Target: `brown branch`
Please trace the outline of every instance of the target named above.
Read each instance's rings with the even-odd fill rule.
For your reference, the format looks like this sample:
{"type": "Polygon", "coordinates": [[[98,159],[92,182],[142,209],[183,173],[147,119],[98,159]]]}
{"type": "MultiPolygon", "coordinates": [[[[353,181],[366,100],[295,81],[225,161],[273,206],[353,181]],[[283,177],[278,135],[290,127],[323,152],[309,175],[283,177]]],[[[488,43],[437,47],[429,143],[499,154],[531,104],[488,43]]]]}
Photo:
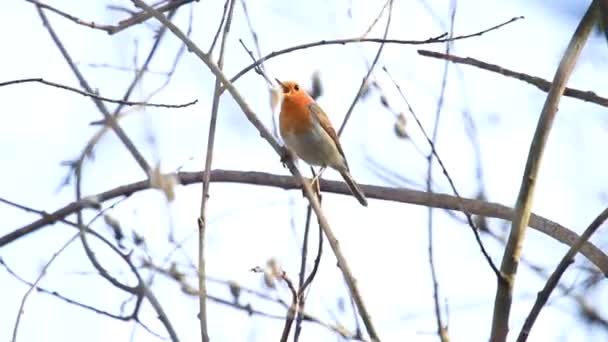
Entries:
{"type": "Polygon", "coordinates": [[[575,256],[583,245],[608,218],[608,207],[598,215],[578,239],[577,239],[564,256],[545,284],[543,288],[538,294],[537,298],[529,314],[526,319],[524,324],[517,339],[518,342],[525,342],[537,317],[549,298],[550,295],[557,285],[560,279],[570,264],[573,264],[575,256]]]}
{"type": "MultiPolygon", "coordinates": [[[[373,340],[379,340],[378,335],[372,323],[369,312],[368,312],[346,259],[342,253],[337,240],[322,210],[318,201],[313,192],[309,183],[303,179],[299,171],[291,160],[286,160],[285,163],[294,177],[302,184],[306,196],[311,204],[336,257],[337,258],[339,267],[342,272],[350,291],[356,302],[361,317],[370,335],[373,340]]],[[[284,156],[286,151],[284,147],[280,146],[271,134],[261,122],[233,85],[211,59],[203,52],[187,37],[176,26],[166,19],[164,15],[155,10],[146,4],[141,0],[132,0],[137,6],[149,12],[158,20],[169,29],[183,42],[188,46],[189,50],[197,55],[206,65],[216,77],[220,78],[225,87],[230,93],[250,122],[257,128],[261,135],[275,150],[279,155],[284,156]]]]}
{"type": "Polygon", "coordinates": [[[512,295],[515,278],[524,240],[526,228],[530,217],[538,173],[544,150],[558,107],[560,98],[564,91],[567,82],[575,66],[576,62],[596,20],[596,1],[593,1],[574,33],[555,74],[553,83],[545,101],[530,148],[515,209],[516,214],[513,221],[501,264],[501,271],[502,277],[498,278],[498,282],[494,306],[494,311],[490,338],[492,342],[501,342],[506,341],[509,328],[509,319],[512,300],[512,295]]]}
{"type": "MultiPolygon", "coordinates": [[[[496,203],[458,197],[446,194],[431,193],[403,188],[396,188],[367,185],[361,185],[362,189],[374,199],[425,206],[456,211],[465,210],[475,215],[506,220],[513,220],[515,209],[496,203]]],[[[149,180],[143,180],[138,182],[127,184],[96,194],[84,198],[80,201],[73,202],[51,213],[42,212],[43,217],[0,237],[0,248],[22,237],[58,222],[64,218],[84,209],[95,207],[106,201],[116,198],[130,195],[144,190],[151,189],[149,180]]],[[[285,190],[301,190],[301,184],[292,177],[259,172],[223,170],[212,170],[210,174],[210,181],[221,183],[234,183],[273,187],[285,190]]],[[[579,236],[571,230],[543,217],[532,214],[528,223],[531,228],[543,233],[570,247],[579,236]]],[[[580,251],[590,261],[599,268],[604,275],[608,276],[608,256],[592,244],[587,242],[580,251]]],[[[339,194],[348,196],[350,192],[344,182],[325,180],[321,179],[319,188],[324,192],[339,194]]],[[[203,172],[179,172],[174,175],[182,185],[198,184],[202,181],[203,172]]]]}
{"type": "MultiPolygon", "coordinates": [[[[452,62],[474,66],[486,70],[517,79],[533,85],[539,89],[546,92],[550,90],[552,83],[542,78],[504,68],[498,65],[488,63],[469,57],[461,57],[449,54],[425,50],[418,50],[418,53],[423,56],[447,60],[452,62]]],[[[594,103],[608,108],[608,99],[597,95],[594,91],[585,91],[566,87],[563,94],[565,96],[571,97],[588,102],[594,103]]]]}
{"type": "Polygon", "coordinates": [[[41,78],[29,78],[25,79],[22,79],[0,82],[0,87],[6,86],[14,84],[20,84],[24,83],[35,82],[66,90],[103,101],[112,103],[116,103],[124,105],[135,106],[153,107],[172,108],[182,108],[190,106],[196,104],[199,100],[195,100],[187,103],[181,104],[160,104],[144,102],[135,102],[131,101],[119,100],[107,98],[102,96],[65,85],[57,83],[51,81],[47,81],[41,78]]]}

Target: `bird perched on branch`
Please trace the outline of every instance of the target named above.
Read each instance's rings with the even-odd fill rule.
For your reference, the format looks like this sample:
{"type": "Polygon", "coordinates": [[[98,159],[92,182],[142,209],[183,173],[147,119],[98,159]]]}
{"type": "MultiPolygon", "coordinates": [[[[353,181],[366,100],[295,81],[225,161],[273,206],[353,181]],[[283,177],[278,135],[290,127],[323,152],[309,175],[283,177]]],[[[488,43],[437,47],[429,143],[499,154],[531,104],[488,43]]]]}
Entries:
{"type": "Polygon", "coordinates": [[[281,87],[283,99],[279,118],[281,135],[288,148],[292,150],[297,156],[308,164],[316,166],[329,167],[339,172],[348,186],[351,192],[363,206],[367,206],[367,200],[351,176],[345,155],[341,147],[338,137],[327,116],[321,108],[296,82],[290,81],[282,82],[275,78],[281,87]]]}

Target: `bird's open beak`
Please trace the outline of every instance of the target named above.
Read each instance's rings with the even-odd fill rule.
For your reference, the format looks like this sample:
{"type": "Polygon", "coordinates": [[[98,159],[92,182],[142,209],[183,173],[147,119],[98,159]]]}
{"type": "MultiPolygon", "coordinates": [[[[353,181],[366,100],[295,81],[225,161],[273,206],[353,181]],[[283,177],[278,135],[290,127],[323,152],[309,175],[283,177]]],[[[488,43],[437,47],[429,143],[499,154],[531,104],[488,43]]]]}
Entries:
{"type": "Polygon", "coordinates": [[[277,82],[281,87],[284,93],[285,92],[287,91],[287,87],[279,80],[276,78],[275,79],[277,82]]]}

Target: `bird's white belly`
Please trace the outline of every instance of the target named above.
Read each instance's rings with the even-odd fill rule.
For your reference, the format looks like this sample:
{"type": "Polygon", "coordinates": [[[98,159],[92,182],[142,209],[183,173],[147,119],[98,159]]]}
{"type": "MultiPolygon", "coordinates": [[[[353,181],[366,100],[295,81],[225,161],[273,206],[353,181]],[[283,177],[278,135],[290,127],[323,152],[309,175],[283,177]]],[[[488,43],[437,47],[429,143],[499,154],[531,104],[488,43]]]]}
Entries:
{"type": "Polygon", "coordinates": [[[310,130],[310,133],[298,134],[290,133],[282,137],[289,148],[293,150],[299,158],[311,165],[318,166],[328,166],[340,170],[344,168],[346,164],[344,160],[330,136],[320,127],[318,125],[317,128],[310,130]]]}

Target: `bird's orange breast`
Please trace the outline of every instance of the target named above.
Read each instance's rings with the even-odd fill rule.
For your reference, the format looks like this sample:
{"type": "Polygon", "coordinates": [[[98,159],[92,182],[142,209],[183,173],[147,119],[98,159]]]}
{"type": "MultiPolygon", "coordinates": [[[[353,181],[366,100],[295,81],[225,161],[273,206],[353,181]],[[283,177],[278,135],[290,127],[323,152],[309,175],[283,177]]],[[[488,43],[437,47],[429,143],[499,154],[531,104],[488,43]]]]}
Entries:
{"type": "Polygon", "coordinates": [[[281,135],[292,134],[300,134],[305,133],[311,129],[313,123],[310,111],[308,107],[314,100],[313,100],[307,96],[285,96],[281,107],[280,118],[279,116],[281,135]]]}

